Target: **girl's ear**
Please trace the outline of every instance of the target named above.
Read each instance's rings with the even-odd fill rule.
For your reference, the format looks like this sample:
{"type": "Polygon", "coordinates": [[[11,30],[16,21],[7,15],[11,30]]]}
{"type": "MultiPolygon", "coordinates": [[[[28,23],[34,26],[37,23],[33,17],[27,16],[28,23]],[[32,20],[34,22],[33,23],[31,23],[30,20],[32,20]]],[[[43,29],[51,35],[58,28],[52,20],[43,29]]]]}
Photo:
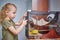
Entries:
{"type": "Polygon", "coordinates": [[[8,11],[5,11],[6,14],[8,14],[8,11]]]}

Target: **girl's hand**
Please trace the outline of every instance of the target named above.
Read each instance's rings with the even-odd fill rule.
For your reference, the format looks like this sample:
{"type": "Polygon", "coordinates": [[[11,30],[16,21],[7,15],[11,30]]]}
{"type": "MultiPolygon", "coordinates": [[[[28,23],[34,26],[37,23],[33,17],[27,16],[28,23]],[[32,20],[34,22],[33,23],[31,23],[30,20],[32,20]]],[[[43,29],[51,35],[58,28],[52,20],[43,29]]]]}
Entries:
{"type": "Polygon", "coordinates": [[[22,24],[20,25],[25,26],[27,24],[27,20],[23,20],[22,24]]]}
{"type": "Polygon", "coordinates": [[[24,21],[27,15],[27,12],[25,12],[25,13],[21,19],[17,22],[16,21],[15,25],[18,26],[22,25],[23,21],[23,19],[24,21]]]}
{"type": "Polygon", "coordinates": [[[27,17],[27,12],[25,12],[23,16],[24,18],[27,17]]]}

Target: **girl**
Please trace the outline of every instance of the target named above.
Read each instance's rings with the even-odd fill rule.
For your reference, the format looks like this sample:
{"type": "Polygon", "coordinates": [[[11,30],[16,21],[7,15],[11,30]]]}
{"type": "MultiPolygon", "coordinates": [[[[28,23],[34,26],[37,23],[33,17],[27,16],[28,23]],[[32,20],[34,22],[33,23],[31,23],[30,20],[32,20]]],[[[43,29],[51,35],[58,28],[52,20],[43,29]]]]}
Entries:
{"type": "Polygon", "coordinates": [[[19,22],[15,23],[14,23],[13,19],[14,19],[16,15],[16,11],[17,9],[15,5],[10,3],[5,4],[3,7],[2,6],[0,17],[1,15],[1,19],[0,20],[2,21],[0,21],[2,25],[2,40],[18,40],[18,36],[17,35],[27,23],[27,22],[28,21],[23,19],[28,15],[26,14],[24,15],[19,22]],[[16,25],[20,27],[16,29],[15,27],[16,25]]]}

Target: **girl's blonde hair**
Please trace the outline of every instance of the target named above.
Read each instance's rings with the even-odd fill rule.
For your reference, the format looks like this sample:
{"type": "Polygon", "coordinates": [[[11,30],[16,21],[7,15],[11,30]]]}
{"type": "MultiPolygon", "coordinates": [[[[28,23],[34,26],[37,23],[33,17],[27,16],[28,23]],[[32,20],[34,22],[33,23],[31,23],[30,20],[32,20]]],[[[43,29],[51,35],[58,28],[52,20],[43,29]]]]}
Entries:
{"type": "MultiPolygon", "coordinates": [[[[2,8],[0,12],[0,20],[3,20],[4,20],[4,19],[7,15],[6,16],[6,11],[9,11],[10,10],[10,6],[13,6],[17,9],[15,5],[10,3],[6,3],[8,4],[5,4],[2,8]]],[[[1,22],[2,22],[3,21],[1,21],[1,22]]]]}

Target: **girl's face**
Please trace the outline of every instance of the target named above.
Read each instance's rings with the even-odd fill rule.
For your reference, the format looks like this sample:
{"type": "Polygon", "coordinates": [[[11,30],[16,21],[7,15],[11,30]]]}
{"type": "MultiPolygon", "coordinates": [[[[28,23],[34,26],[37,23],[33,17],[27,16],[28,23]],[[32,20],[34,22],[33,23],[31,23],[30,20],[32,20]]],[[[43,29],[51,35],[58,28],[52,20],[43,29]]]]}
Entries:
{"type": "Polygon", "coordinates": [[[16,14],[16,8],[14,6],[10,6],[9,9],[10,10],[6,13],[7,15],[11,20],[15,18],[16,14]]]}

